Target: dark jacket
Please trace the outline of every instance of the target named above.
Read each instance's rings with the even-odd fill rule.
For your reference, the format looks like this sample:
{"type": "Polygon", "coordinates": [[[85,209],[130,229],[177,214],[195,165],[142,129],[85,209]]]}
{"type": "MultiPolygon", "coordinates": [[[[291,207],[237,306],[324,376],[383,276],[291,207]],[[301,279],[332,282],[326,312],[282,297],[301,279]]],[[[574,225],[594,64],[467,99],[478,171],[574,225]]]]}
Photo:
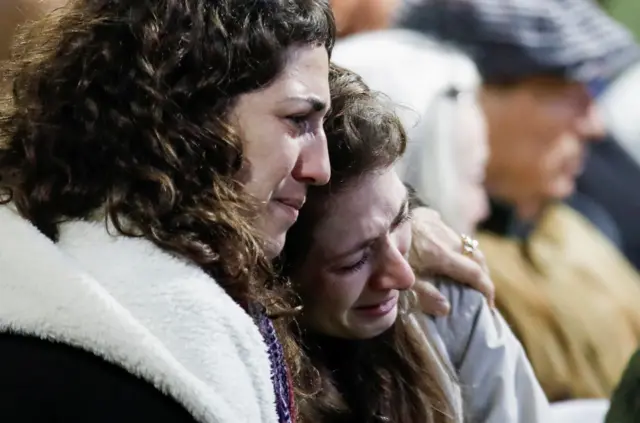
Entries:
{"type": "Polygon", "coordinates": [[[172,398],[163,394],[149,383],[129,373],[117,365],[111,364],[88,352],[62,344],[46,341],[32,337],[9,334],[0,334],[0,420],[4,423],[43,423],[50,422],[79,423],[139,423],[143,422],[164,423],[194,423],[195,421],[187,411],[172,398]]]}
{"type": "Polygon", "coordinates": [[[640,349],[632,358],[623,376],[620,384],[616,389],[611,403],[611,407],[607,416],[606,423],[635,423],[640,421],[640,349]]]}
{"type": "MultiPolygon", "coordinates": [[[[602,206],[613,219],[619,230],[621,237],[621,250],[636,268],[640,270],[640,225],[638,218],[640,211],[640,197],[638,193],[638,185],[640,181],[640,167],[620,145],[613,138],[608,138],[599,143],[593,144],[590,148],[590,155],[585,165],[585,170],[577,182],[577,188],[579,193],[602,206]]],[[[582,207],[575,207],[608,235],[607,230],[582,207]]]]}

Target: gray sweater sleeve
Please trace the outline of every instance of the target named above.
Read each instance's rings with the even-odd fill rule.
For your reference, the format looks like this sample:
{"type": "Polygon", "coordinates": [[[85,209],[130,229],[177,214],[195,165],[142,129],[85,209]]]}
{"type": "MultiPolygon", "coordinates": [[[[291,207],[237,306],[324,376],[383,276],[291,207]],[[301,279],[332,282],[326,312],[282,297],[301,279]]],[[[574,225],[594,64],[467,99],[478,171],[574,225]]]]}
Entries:
{"type": "Polygon", "coordinates": [[[436,284],[451,303],[451,312],[449,316],[435,319],[424,316],[427,330],[431,331],[430,335],[447,356],[460,384],[464,406],[465,422],[474,423],[547,423],[551,421],[549,404],[534,374],[529,361],[521,345],[498,312],[491,310],[481,294],[459,284],[440,282],[436,284]]]}

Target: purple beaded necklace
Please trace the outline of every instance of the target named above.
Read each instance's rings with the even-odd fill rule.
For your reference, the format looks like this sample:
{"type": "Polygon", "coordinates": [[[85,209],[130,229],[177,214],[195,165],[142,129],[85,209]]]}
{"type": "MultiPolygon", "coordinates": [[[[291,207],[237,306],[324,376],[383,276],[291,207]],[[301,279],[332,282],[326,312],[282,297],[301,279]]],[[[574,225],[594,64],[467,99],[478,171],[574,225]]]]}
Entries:
{"type": "Polygon", "coordinates": [[[288,369],[285,360],[283,348],[277,337],[275,329],[271,320],[264,311],[254,307],[252,313],[265,342],[267,346],[271,365],[272,382],[274,386],[276,401],[276,408],[278,415],[279,423],[294,423],[293,412],[293,400],[292,389],[288,369]]]}

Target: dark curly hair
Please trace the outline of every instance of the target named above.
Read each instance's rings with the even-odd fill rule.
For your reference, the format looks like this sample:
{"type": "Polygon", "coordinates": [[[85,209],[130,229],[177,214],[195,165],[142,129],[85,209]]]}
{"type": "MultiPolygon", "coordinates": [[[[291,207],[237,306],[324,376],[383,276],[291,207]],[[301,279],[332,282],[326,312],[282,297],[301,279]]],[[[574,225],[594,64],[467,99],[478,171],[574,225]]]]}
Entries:
{"type": "Polygon", "coordinates": [[[324,46],[330,53],[335,37],[334,17],[326,0],[70,0],[68,4],[27,28],[19,35],[3,76],[11,82],[0,104],[0,192],[3,203],[13,202],[21,214],[52,240],[57,241],[60,222],[100,215],[113,222],[120,235],[145,237],[160,247],[198,264],[218,281],[235,300],[244,305],[257,300],[264,304],[276,298],[265,286],[270,270],[259,235],[248,217],[256,208],[235,177],[243,162],[241,141],[227,120],[237,96],[265,87],[277,78],[286,64],[288,48],[300,45],[324,46]]]}
{"type": "MultiPolygon", "coordinates": [[[[437,364],[426,349],[424,336],[408,319],[415,305],[409,292],[401,293],[399,309],[405,315],[398,318],[390,329],[374,339],[353,341],[333,338],[305,329],[303,324],[294,328],[299,343],[306,351],[308,361],[298,379],[302,392],[317,392],[315,398],[301,397],[298,401],[302,421],[318,423],[373,423],[387,420],[396,423],[449,423],[454,421],[452,405],[437,374],[437,364]]],[[[325,131],[328,140],[332,177],[328,185],[309,188],[307,201],[296,223],[289,231],[285,247],[278,264],[284,276],[304,275],[304,269],[298,272],[310,250],[313,231],[331,209],[333,196],[350,188],[364,176],[391,166],[405,153],[406,133],[388,101],[372,92],[358,75],[332,65],[330,76],[332,110],[325,124],[325,131]]]]}

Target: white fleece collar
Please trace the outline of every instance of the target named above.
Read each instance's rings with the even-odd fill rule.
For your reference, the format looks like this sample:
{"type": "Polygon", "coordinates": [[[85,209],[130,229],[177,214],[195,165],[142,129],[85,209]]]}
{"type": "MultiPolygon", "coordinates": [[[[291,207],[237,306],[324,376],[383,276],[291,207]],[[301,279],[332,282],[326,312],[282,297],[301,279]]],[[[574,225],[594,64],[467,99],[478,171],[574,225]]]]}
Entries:
{"type": "Polygon", "coordinates": [[[214,281],[198,268],[164,252],[146,240],[112,236],[107,233],[104,223],[76,221],[62,225],[59,243],[54,244],[8,206],[1,206],[0,214],[0,331],[8,330],[53,339],[91,351],[111,362],[118,363],[130,372],[148,380],[183,404],[200,422],[207,423],[273,423],[277,422],[269,359],[261,335],[252,320],[214,281]]]}

